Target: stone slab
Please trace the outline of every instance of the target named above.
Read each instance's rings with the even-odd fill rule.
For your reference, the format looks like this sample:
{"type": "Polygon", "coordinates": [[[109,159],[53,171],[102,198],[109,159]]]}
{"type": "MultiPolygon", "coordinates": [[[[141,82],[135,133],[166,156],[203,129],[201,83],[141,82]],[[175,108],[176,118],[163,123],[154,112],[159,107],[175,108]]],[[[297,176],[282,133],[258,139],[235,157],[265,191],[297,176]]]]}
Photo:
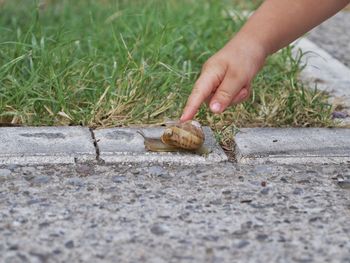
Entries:
{"type": "Polygon", "coordinates": [[[289,128],[285,129],[271,128],[244,128],[235,136],[237,161],[241,163],[265,163],[269,162],[280,163],[339,163],[350,162],[350,129],[304,128],[289,128]]]}
{"type": "Polygon", "coordinates": [[[159,138],[161,135],[164,129],[163,127],[151,127],[149,128],[112,128],[96,130],[94,131],[100,155],[99,158],[107,163],[141,163],[146,162],[169,163],[195,164],[206,163],[204,164],[228,161],[227,157],[216,141],[213,133],[209,127],[204,127],[205,137],[206,137],[205,144],[212,152],[206,157],[191,153],[167,152],[148,152],[145,150],[142,136],[137,133],[138,130],[142,130],[146,136],[159,138]]]}
{"type": "Polygon", "coordinates": [[[5,127],[0,129],[0,164],[19,164],[23,165],[32,164],[51,164],[56,163],[64,164],[73,163],[77,161],[88,161],[96,159],[96,152],[91,134],[88,128],[78,127],[5,127]]]}
{"type": "MultiPolygon", "coordinates": [[[[317,87],[318,90],[326,91],[330,96],[329,102],[335,106],[340,105],[344,107],[344,111],[350,115],[350,69],[330,54],[306,38],[301,38],[293,43],[294,47],[294,56],[298,57],[298,51],[302,51],[303,55],[301,59],[302,62],[305,66],[300,75],[302,81],[311,87],[317,87]]],[[[350,116],[348,118],[341,120],[345,125],[350,123],[350,116]]]]}

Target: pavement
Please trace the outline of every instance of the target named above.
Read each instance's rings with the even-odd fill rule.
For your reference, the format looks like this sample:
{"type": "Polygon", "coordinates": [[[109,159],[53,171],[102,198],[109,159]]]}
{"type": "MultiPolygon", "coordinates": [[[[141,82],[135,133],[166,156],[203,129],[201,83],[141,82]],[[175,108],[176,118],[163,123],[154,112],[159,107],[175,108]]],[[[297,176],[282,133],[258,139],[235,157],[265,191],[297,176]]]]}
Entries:
{"type": "Polygon", "coordinates": [[[350,262],[350,164],[310,165],[278,165],[274,164],[244,165],[229,163],[221,163],[213,165],[186,166],[182,165],[134,164],[95,165],[87,164],[23,166],[10,165],[0,168],[0,262],[211,262],[350,262]]]}
{"type": "Polygon", "coordinates": [[[306,37],[323,49],[327,52],[332,54],[332,56],[343,63],[350,68],[350,50],[349,33],[348,29],[350,28],[350,7],[347,12],[341,12],[337,14],[314,29],[306,37]]]}
{"type": "MultiPolygon", "coordinates": [[[[350,129],[242,129],[236,136],[235,163],[231,162],[216,142],[211,130],[206,127],[206,146],[212,151],[207,157],[189,153],[149,153],[144,150],[142,139],[133,128],[118,128],[93,130],[83,127],[7,127],[0,130],[0,262],[284,262],[350,262],[349,192],[350,188],[350,129]]],[[[345,64],[350,53],[346,52],[337,58],[333,56],[334,51],[322,49],[319,42],[327,37],[327,30],[317,29],[322,37],[311,36],[316,42],[304,38],[296,42],[296,47],[307,53],[303,58],[308,63],[301,75],[302,80],[330,92],[332,102],[339,103],[339,111],[334,115],[346,126],[348,122],[350,71],[345,64]]],[[[142,128],[147,135],[157,136],[162,132],[162,128],[142,128]]],[[[348,21],[345,15],[340,14],[341,19],[348,21]]]]}

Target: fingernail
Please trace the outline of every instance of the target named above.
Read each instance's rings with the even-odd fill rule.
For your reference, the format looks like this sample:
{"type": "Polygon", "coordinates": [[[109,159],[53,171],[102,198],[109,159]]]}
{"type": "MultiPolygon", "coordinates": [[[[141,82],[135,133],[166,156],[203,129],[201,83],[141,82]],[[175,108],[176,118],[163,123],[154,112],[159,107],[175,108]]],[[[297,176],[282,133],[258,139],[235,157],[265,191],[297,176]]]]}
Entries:
{"type": "Polygon", "coordinates": [[[180,121],[183,121],[185,117],[185,114],[184,114],[180,117],[180,121]]]}
{"type": "Polygon", "coordinates": [[[244,89],[241,96],[242,99],[246,97],[248,95],[248,91],[245,89],[244,89]]]}
{"type": "Polygon", "coordinates": [[[221,108],[221,107],[220,103],[216,102],[211,105],[211,110],[216,113],[220,112],[221,108]]]}

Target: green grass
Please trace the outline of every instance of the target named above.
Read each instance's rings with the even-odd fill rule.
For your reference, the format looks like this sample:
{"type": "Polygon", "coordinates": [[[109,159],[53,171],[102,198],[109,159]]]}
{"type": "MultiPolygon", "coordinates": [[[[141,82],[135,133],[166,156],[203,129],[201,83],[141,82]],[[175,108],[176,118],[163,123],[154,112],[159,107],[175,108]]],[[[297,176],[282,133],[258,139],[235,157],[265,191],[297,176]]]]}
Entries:
{"type": "MultiPolygon", "coordinates": [[[[120,126],[135,124],[159,123],[167,119],[175,119],[179,117],[188,96],[204,62],[228,41],[244,23],[244,18],[237,16],[232,18],[229,11],[235,8],[253,8],[260,1],[242,1],[238,4],[231,1],[192,0],[129,0],[59,0],[33,1],[5,0],[0,7],[0,122],[9,122],[30,125],[85,125],[93,127],[120,126]]],[[[247,102],[229,110],[223,114],[214,117],[204,105],[196,117],[204,124],[208,124],[218,131],[218,136],[223,139],[232,126],[332,126],[330,118],[331,106],[326,103],[326,96],[314,90],[305,89],[297,79],[300,66],[298,61],[292,59],[291,50],[287,48],[269,59],[265,67],[255,80],[252,98],[247,102]]]]}

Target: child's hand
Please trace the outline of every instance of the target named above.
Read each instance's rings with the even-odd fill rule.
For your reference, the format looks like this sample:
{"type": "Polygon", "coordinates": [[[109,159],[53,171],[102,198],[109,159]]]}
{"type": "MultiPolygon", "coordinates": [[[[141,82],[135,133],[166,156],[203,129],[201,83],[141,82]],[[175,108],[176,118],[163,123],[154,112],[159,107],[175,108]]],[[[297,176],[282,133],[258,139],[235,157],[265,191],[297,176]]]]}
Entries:
{"type": "Polygon", "coordinates": [[[260,46],[254,46],[252,42],[246,41],[238,38],[232,40],[222,49],[210,58],[204,65],[200,76],[195,84],[182,115],[181,121],[185,121],[193,118],[203,102],[209,103],[211,111],[215,113],[220,113],[230,106],[241,102],[245,100],[249,97],[251,89],[251,82],[252,80],[264,63],[266,57],[260,46]]]}
{"type": "Polygon", "coordinates": [[[253,14],[234,39],[233,39],[222,49],[207,61],[203,67],[201,75],[195,84],[194,88],[188,100],[180,121],[185,121],[193,118],[198,110],[201,104],[205,101],[209,102],[210,109],[215,113],[221,113],[230,105],[238,103],[249,97],[251,81],[263,64],[267,56],[275,52],[305,33],[312,28],[344,7],[350,2],[350,0],[324,1],[308,0],[296,0],[292,1],[284,0],[265,0],[256,12],[253,14]]]}

